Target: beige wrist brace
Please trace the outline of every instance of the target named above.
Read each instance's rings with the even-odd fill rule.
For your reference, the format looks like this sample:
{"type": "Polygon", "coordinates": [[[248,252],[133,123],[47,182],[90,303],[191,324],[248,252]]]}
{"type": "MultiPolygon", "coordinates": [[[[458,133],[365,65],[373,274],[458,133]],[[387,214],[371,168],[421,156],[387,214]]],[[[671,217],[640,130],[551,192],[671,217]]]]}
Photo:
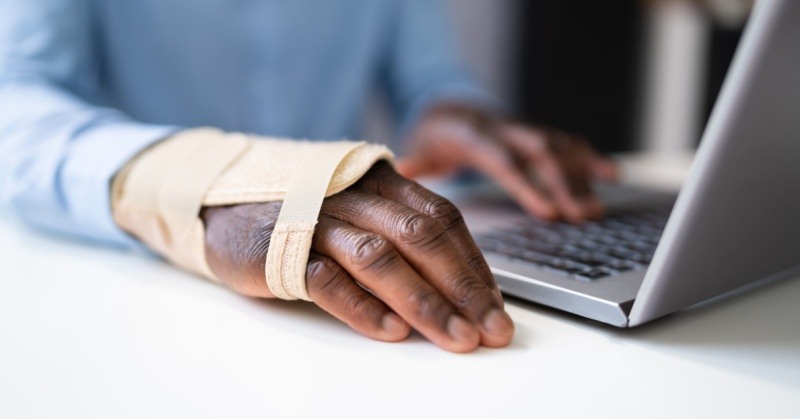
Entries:
{"type": "Polygon", "coordinates": [[[323,199],[347,188],[360,179],[374,163],[381,159],[391,160],[393,156],[387,147],[352,141],[317,142],[249,137],[242,134],[226,134],[216,129],[202,128],[182,132],[148,149],[126,166],[115,178],[112,191],[113,216],[117,224],[173,263],[183,268],[217,281],[207,264],[205,256],[205,229],[199,214],[202,207],[265,202],[284,200],[272,234],[266,258],[265,272],[268,288],[277,298],[310,300],[305,283],[305,273],[314,230],[323,199]]]}

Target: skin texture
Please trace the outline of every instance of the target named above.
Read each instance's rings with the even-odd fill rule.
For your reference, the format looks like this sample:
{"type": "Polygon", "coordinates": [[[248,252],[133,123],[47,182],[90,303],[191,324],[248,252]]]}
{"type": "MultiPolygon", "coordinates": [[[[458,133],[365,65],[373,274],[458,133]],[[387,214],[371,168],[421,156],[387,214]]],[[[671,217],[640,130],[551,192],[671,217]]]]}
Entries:
{"type": "MultiPolygon", "coordinates": [[[[306,277],[308,293],[317,305],[367,337],[385,341],[401,341],[414,329],[439,346],[453,352],[470,352],[479,346],[498,347],[509,345],[514,333],[514,324],[504,309],[503,300],[487,264],[468,231],[460,212],[452,203],[397,173],[387,162],[379,162],[353,187],[325,199],[314,235],[306,277]]],[[[601,215],[603,209],[589,188],[589,180],[595,177],[611,179],[616,175],[612,165],[597,156],[584,140],[555,131],[548,131],[493,119],[468,108],[445,105],[432,110],[422,119],[413,135],[408,158],[397,165],[408,176],[446,174],[464,167],[477,168],[496,180],[526,209],[537,216],[553,219],[561,217],[576,221],[601,215]]],[[[280,210],[281,202],[203,208],[201,215],[206,227],[206,257],[211,270],[227,287],[249,296],[271,298],[264,276],[264,266],[271,233],[280,210]]]]}

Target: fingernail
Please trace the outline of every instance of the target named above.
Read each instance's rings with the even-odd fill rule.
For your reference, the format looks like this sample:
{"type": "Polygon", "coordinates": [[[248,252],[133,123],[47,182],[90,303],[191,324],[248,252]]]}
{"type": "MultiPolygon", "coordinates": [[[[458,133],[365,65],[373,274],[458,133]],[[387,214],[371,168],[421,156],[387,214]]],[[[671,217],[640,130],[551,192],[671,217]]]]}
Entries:
{"type": "Polygon", "coordinates": [[[405,322],[398,316],[393,313],[388,313],[383,316],[381,323],[381,326],[383,330],[393,335],[397,335],[405,332],[406,328],[405,322]]]}
{"type": "Polygon", "coordinates": [[[465,342],[479,339],[479,331],[464,319],[456,315],[454,315],[449,318],[447,325],[447,330],[450,336],[455,340],[465,342]]]}
{"type": "Polygon", "coordinates": [[[483,326],[490,334],[505,334],[512,330],[513,330],[513,322],[505,311],[498,309],[493,309],[484,317],[483,326]]]}

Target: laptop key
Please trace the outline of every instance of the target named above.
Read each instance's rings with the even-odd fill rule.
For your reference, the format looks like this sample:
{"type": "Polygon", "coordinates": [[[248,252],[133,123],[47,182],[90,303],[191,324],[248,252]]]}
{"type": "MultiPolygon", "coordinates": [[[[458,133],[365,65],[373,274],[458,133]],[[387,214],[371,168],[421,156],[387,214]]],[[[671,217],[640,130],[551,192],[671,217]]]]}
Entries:
{"type": "Polygon", "coordinates": [[[603,269],[597,268],[592,268],[592,269],[585,271],[580,272],[575,274],[573,277],[577,279],[586,281],[590,281],[598,279],[612,275],[611,271],[603,269]]]}
{"type": "Polygon", "coordinates": [[[621,259],[634,260],[638,258],[640,254],[636,252],[621,246],[613,248],[610,254],[616,257],[621,259]]]}
{"type": "Polygon", "coordinates": [[[514,259],[537,265],[544,269],[579,280],[586,281],[644,268],[650,263],[669,214],[669,202],[664,205],[652,205],[613,211],[603,220],[587,222],[578,226],[562,222],[549,222],[533,219],[517,222],[511,227],[478,236],[476,241],[482,250],[501,254],[514,259]]]}
{"type": "Polygon", "coordinates": [[[607,265],[606,264],[606,268],[613,270],[615,272],[619,273],[637,269],[640,268],[640,265],[629,261],[619,260],[620,261],[613,262],[607,265]]]}

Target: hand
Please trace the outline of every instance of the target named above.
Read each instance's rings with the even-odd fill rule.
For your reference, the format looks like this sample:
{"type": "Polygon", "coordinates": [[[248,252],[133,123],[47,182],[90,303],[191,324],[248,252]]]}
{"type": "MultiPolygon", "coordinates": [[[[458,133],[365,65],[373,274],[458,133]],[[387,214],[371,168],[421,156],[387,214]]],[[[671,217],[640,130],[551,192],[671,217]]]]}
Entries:
{"type": "MultiPolygon", "coordinates": [[[[385,341],[399,341],[407,337],[412,327],[441,347],[454,352],[470,351],[481,345],[497,347],[508,345],[513,335],[513,323],[503,308],[503,301],[487,264],[470,235],[459,211],[447,200],[400,176],[384,161],[371,169],[357,184],[325,200],[315,232],[307,273],[307,290],[316,304],[366,336],[385,341]]],[[[206,255],[211,270],[229,287],[243,294],[260,297],[273,297],[266,286],[264,267],[270,236],[280,210],[280,203],[205,208],[201,215],[206,227],[206,255]]]]}
{"type": "Polygon", "coordinates": [[[442,105],[427,113],[412,134],[408,156],[398,163],[398,171],[406,177],[412,177],[448,174],[465,167],[477,169],[495,180],[529,213],[550,220],[565,218],[571,222],[600,217],[603,213],[603,206],[591,190],[590,180],[616,181],[617,171],[613,164],[596,153],[584,138],[553,130],[542,129],[489,117],[479,111],[455,105],[442,105]]]}

